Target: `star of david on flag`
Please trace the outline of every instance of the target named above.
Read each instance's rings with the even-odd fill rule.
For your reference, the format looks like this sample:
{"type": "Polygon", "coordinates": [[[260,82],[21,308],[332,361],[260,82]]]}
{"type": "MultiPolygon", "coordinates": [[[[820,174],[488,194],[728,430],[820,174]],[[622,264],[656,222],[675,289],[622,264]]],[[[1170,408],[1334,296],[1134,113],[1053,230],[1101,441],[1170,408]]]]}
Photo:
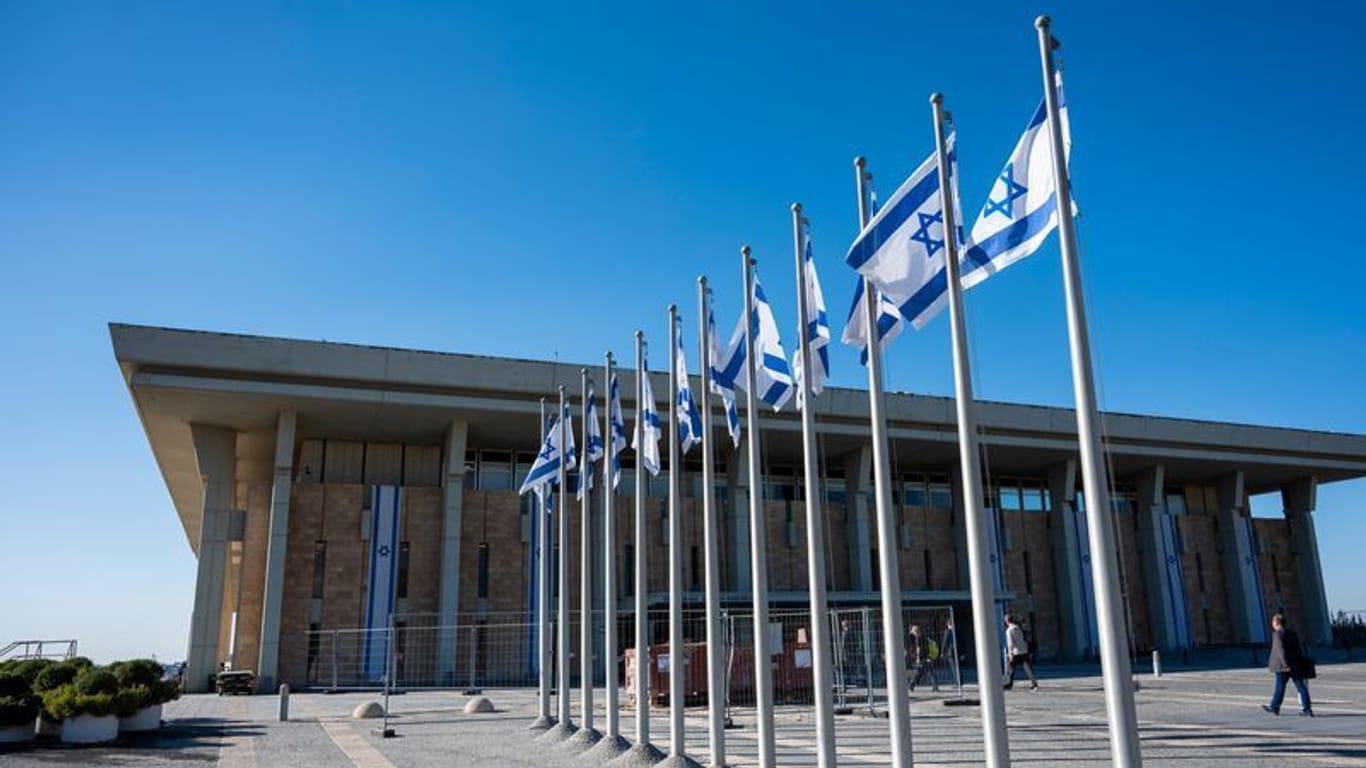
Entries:
{"type": "Polygon", "coordinates": [[[576,463],[576,451],[572,423],[567,404],[559,419],[552,420],[538,455],[519,490],[519,494],[542,489],[558,483],[558,474],[562,457],[565,463],[566,471],[573,469],[576,463]],[[559,426],[562,419],[565,424],[566,441],[562,451],[559,426]]]}
{"type": "MultiPolygon", "coordinates": [[[[1041,101],[992,188],[984,205],[967,238],[962,254],[962,285],[966,290],[1036,251],[1058,223],[1051,140],[1045,103],[1041,101]]],[[[1059,75],[1058,84],[1059,111],[1065,156],[1070,156],[1070,136],[1068,116],[1059,75]]]]}
{"type": "Polygon", "coordinates": [[[742,317],[727,347],[722,348],[717,337],[714,313],[709,310],[708,315],[710,386],[711,391],[721,397],[725,409],[727,429],[734,447],[739,447],[741,431],[736,404],[735,385],[740,369],[744,362],[743,334],[744,330],[742,317]]]}
{"type": "Polygon", "coordinates": [[[685,455],[702,440],[702,430],[700,416],[691,392],[681,330],[675,330],[675,374],[678,432],[678,437],[681,453],[685,455]]]}
{"type": "MultiPolygon", "coordinates": [[[[947,304],[944,260],[946,253],[943,220],[943,196],[940,190],[937,155],[932,155],[913,172],[874,215],[850,248],[846,262],[875,285],[884,296],[896,304],[901,314],[918,329],[947,304]]],[[[955,135],[950,133],[946,143],[950,164],[950,179],[956,179],[955,135]]]]}
{"type": "Polygon", "coordinates": [[[633,438],[632,448],[640,453],[643,467],[653,476],[657,476],[660,471],[660,461],[659,444],[661,433],[657,404],[653,393],[649,375],[648,361],[643,360],[641,373],[642,401],[638,406],[637,429],[633,438]]]}
{"type": "Polygon", "coordinates": [[[576,498],[581,501],[585,490],[591,493],[593,486],[593,463],[604,458],[604,444],[596,409],[596,399],[593,385],[590,381],[588,386],[585,413],[587,432],[587,441],[585,461],[580,471],[581,479],[577,493],[576,498]]]}
{"type": "MultiPolygon", "coordinates": [[[[810,220],[802,217],[802,233],[804,242],[803,277],[807,313],[806,324],[809,352],[813,366],[813,374],[809,385],[812,395],[819,395],[823,389],[824,383],[829,377],[829,356],[828,347],[831,341],[831,334],[822,291],[814,263],[810,232],[810,220]]],[[[797,406],[801,408],[804,401],[803,372],[800,353],[794,361],[794,379],[797,385],[797,406]]]]}
{"type": "Polygon", "coordinates": [[[613,372],[609,387],[609,403],[608,414],[610,441],[608,452],[610,460],[609,469],[612,488],[617,489],[621,476],[620,455],[627,447],[626,431],[621,404],[618,376],[613,372]]]}

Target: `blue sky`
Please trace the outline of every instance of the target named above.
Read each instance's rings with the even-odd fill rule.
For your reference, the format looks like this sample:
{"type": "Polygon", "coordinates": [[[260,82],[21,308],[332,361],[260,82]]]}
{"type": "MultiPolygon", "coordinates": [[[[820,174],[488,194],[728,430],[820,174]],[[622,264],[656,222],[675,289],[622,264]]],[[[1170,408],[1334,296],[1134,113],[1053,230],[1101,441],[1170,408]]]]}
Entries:
{"type": "MultiPolygon", "coordinates": [[[[90,655],[183,657],[195,566],[110,351],[106,323],[113,321],[590,362],[609,347],[627,356],[635,327],[662,338],[669,301],[693,312],[695,276],[712,276],[721,319],[738,312],[741,243],[753,243],[761,275],[790,341],[793,313],[790,202],[806,204],[831,314],[843,316],[853,289],[842,256],[856,229],[851,158],[864,153],[884,196],[933,149],[927,94],[940,89],[957,120],[964,210],[974,213],[1040,96],[1034,14],[1053,13],[1065,60],[1082,249],[1102,407],[1109,410],[1365,433],[1363,267],[1355,224],[1366,200],[1360,139],[1366,59],[1356,38],[1366,19],[1352,4],[1304,2],[1291,11],[1255,4],[943,4],[931,13],[908,4],[746,4],[740,9],[677,4],[121,3],[0,2],[0,345],[7,367],[0,384],[1,459],[8,498],[1,514],[8,588],[0,590],[0,638],[76,636],[90,655]]],[[[968,300],[979,397],[1069,406],[1071,389],[1056,242],[970,293],[968,300]]],[[[1366,482],[1321,487],[1317,523],[1331,608],[1366,609],[1366,482]]],[[[889,387],[952,394],[947,321],[944,317],[892,347],[889,387]]],[[[853,353],[835,352],[836,384],[863,384],[853,353]]],[[[1256,500],[1257,514],[1279,513],[1276,500],[1256,500]]]]}

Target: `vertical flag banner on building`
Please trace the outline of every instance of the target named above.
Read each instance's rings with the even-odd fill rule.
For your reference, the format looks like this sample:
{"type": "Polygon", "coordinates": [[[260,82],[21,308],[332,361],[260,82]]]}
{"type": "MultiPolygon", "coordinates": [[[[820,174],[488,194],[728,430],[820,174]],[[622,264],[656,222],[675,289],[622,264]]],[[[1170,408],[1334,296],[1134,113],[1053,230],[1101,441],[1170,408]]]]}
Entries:
{"type": "MultiPolygon", "coordinates": [[[[524,494],[530,491],[541,491],[558,482],[558,473],[562,457],[566,460],[566,471],[572,469],[575,464],[575,448],[572,423],[566,425],[567,444],[568,450],[564,452],[560,443],[559,419],[552,419],[544,441],[530,470],[519,490],[519,494],[524,494]]],[[[567,409],[560,418],[568,418],[567,409]]]]}
{"type": "Polygon", "coordinates": [[[401,525],[401,488],[397,486],[377,485],[371,488],[370,527],[365,623],[365,640],[363,652],[364,675],[366,680],[379,681],[387,672],[389,651],[387,630],[392,616],[396,609],[396,589],[398,570],[398,554],[401,525]]]}
{"type": "Polygon", "coordinates": [[[591,493],[593,486],[593,464],[604,457],[604,444],[599,420],[597,414],[595,394],[593,386],[590,381],[587,392],[587,400],[584,417],[587,421],[587,442],[585,460],[580,472],[581,480],[576,498],[582,500],[585,489],[591,493]]]}
{"type": "MultiPolygon", "coordinates": [[[[794,385],[790,366],[784,352],[775,318],[759,281],[756,270],[753,282],[752,313],[750,320],[753,330],[756,361],[755,368],[756,395],[775,410],[780,410],[794,392],[794,385]]],[[[745,383],[743,377],[737,379],[737,384],[744,388],[745,383]]]]}
{"type": "Polygon", "coordinates": [[[1236,534],[1242,542],[1241,549],[1247,553],[1240,564],[1240,573],[1243,584],[1243,593],[1247,598],[1248,606],[1251,616],[1251,642],[1268,642],[1267,629],[1268,620],[1262,598],[1261,583],[1257,560],[1256,538],[1252,518],[1248,516],[1240,516],[1237,520],[1236,534]]]}
{"type": "Polygon", "coordinates": [[[743,316],[737,326],[737,334],[733,334],[729,345],[724,348],[720,345],[717,335],[714,314],[709,309],[708,316],[710,383],[711,391],[721,397],[725,411],[727,429],[734,447],[739,448],[741,434],[735,392],[736,381],[744,361],[743,328],[743,316]]]}
{"type": "Polygon", "coordinates": [[[654,396],[646,362],[643,366],[642,386],[643,392],[642,402],[638,404],[638,418],[642,428],[636,431],[633,446],[640,454],[644,468],[653,476],[658,476],[661,466],[659,448],[661,433],[657,404],[654,396]],[[638,444],[643,434],[644,445],[638,444]]]}
{"type": "Polygon", "coordinates": [[[1165,564],[1165,588],[1170,598],[1171,620],[1177,646],[1183,648],[1191,648],[1191,638],[1187,615],[1184,585],[1177,541],[1176,515],[1164,511],[1161,515],[1162,556],[1165,564]]]}
{"type": "MultiPolygon", "coordinates": [[[[968,236],[962,256],[964,288],[969,288],[1034,252],[1058,223],[1055,181],[1053,173],[1050,133],[1045,103],[1041,102],[994,184],[991,192],[968,236]]],[[[1070,135],[1068,114],[1059,77],[1058,84],[1059,112],[1065,154],[1070,158],[1070,135]]]]}
{"type": "Polygon", "coordinates": [[[674,334],[676,348],[675,361],[675,376],[677,390],[674,394],[677,402],[677,417],[681,452],[685,455],[702,440],[702,430],[700,416],[691,391],[687,369],[682,332],[676,329],[674,334]]]}
{"type": "MultiPolygon", "coordinates": [[[[806,303],[808,316],[805,320],[813,369],[809,387],[812,395],[819,395],[829,377],[829,345],[831,341],[831,333],[825,304],[813,257],[809,219],[803,217],[802,226],[804,248],[803,253],[803,288],[806,294],[806,303]]],[[[804,402],[803,373],[799,354],[794,359],[794,378],[798,386],[798,407],[804,402]]]]}
{"type": "MultiPolygon", "coordinates": [[[[872,282],[884,296],[896,304],[901,314],[918,329],[947,305],[947,278],[944,266],[946,252],[943,219],[943,196],[940,189],[937,158],[933,154],[911,174],[873,217],[852,245],[846,258],[846,263],[872,282]]],[[[954,134],[947,139],[951,178],[956,179],[956,155],[954,134]]]]}
{"type": "Polygon", "coordinates": [[[621,404],[619,383],[617,375],[613,373],[609,387],[609,409],[608,414],[610,439],[608,469],[612,489],[617,489],[621,473],[620,455],[627,447],[626,431],[621,404]]]}

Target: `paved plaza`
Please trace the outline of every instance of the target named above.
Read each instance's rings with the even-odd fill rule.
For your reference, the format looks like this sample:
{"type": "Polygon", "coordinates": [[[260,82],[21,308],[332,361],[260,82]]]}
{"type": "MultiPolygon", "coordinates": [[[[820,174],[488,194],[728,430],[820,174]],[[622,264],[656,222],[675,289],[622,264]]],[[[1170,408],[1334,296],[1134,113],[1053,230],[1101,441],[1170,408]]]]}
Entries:
{"type": "MultiPolygon", "coordinates": [[[[193,694],[167,706],[161,734],[108,747],[70,748],[42,744],[0,752],[0,766],[22,768],[59,765],[251,768],[255,766],[393,768],[424,766],[579,766],[593,763],[527,729],[537,710],[534,689],[486,690],[499,711],[476,716],[462,713],[467,697],[455,692],[413,692],[391,698],[395,738],[381,739],[374,731],[378,721],[352,721],[348,715],[357,704],[377,699],[373,693],[296,694],[291,697],[291,722],[277,723],[275,696],[227,697],[193,694]]],[[[1157,680],[1143,675],[1137,698],[1145,763],[1150,766],[1231,767],[1366,766],[1366,663],[1321,665],[1320,678],[1312,682],[1316,718],[1300,718],[1291,692],[1280,718],[1260,710],[1270,689],[1271,677],[1262,669],[1172,671],[1157,680]]],[[[1039,693],[1020,687],[1006,695],[1013,766],[1101,766],[1110,763],[1103,694],[1095,669],[1045,668],[1039,693]]],[[[945,706],[952,695],[916,691],[911,711],[916,766],[970,766],[982,763],[979,711],[973,706],[945,706]]],[[[838,753],[840,766],[889,765],[886,721],[857,713],[837,718],[838,753]]],[[[778,765],[815,765],[811,708],[779,707],[777,718],[778,765]]],[[[755,765],[753,710],[740,708],[734,715],[739,728],[727,731],[728,754],[732,765],[755,765]]],[[[706,761],[706,707],[688,709],[687,745],[692,756],[706,761]]],[[[668,745],[666,712],[657,711],[651,728],[656,745],[668,745]]],[[[634,710],[622,713],[623,733],[633,734],[634,710]]]]}

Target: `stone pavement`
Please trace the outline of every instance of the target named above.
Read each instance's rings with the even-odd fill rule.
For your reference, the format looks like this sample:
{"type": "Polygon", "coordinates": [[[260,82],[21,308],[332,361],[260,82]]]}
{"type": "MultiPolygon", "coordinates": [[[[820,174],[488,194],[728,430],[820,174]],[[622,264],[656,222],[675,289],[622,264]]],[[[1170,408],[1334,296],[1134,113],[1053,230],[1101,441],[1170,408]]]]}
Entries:
{"type": "MultiPolygon", "coordinates": [[[[41,744],[0,752],[0,767],[78,766],[269,767],[405,768],[423,766],[584,766],[591,762],[525,728],[536,712],[535,690],[486,690],[499,711],[480,715],[463,714],[466,697],[454,692],[414,692],[392,697],[394,738],[382,739],[373,731],[379,721],[351,721],[348,714],[359,703],[378,698],[374,693],[296,694],[291,698],[291,722],[275,722],[276,697],[189,696],[165,708],[166,725],[159,734],[104,747],[72,748],[41,744]]],[[[1270,691],[1270,676],[1262,669],[1176,671],[1156,680],[1144,674],[1137,697],[1145,765],[1190,768],[1366,766],[1366,664],[1321,664],[1320,678],[1310,683],[1317,718],[1298,718],[1292,691],[1280,718],[1260,710],[1270,691]]],[[[1098,766],[1110,764],[1102,687],[1095,669],[1043,669],[1042,690],[1034,694],[1020,686],[1006,695],[1013,766],[1098,766]]],[[[916,766],[968,766],[982,763],[979,711],[974,706],[944,706],[951,695],[917,691],[912,704],[913,746],[916,766]]],[[[855,713],[837,718],[837,740],[840,766],[890,765],[886,720],[855,713]]],[[[775,718],[779,765],[814,765],[814,730],[809,707],[780,707],[775,718]]],[[[734,714],[739,728],[727,731],[728,756],[733,765],[755,765],[753,710],[741,709],[734,714]]],[[[705,706],[687,710],[687,744],[691,755],[706,762],[705,706]]],[[[655,711],[651,728],[655,744],[668,746],[667,712],[655,711]]],[[[622,729],[628,738],[634,733],[634,710],[622,714],[622,729]]],[[[605,724],[600,710],[596,725],[605,724]]]]}

